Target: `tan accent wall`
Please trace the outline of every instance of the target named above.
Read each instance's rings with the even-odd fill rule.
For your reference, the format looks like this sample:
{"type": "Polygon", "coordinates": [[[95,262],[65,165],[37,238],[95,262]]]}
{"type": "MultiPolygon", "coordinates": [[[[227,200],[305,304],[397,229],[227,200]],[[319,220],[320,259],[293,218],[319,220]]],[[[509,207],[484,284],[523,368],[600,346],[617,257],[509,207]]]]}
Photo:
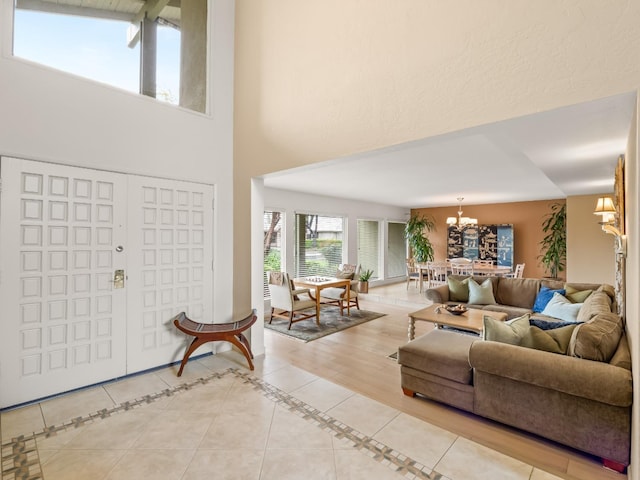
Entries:
{"type": "Polygon", "coordinates": [[[612,196],[611,191],[598,195],[575,196],[567,198],[567,280],[573,282],[604,283],[615,285],[615,256],[614,237],[603,232],[599,223],[600,217],[593,214],[598,197],[603,196],[612,196]]]}
{"type": "MultiPolygon", "coordinates": [[[[525,263],[524,277],[539,278],[547,275],[537,258],[540,254],[539,243],[543,237],[541,226],[543,218],[550,210],[550,205],[557,202],[565,203],[564,199],[556,200],[477,205],[462,205],[463,215],[478,219],[479,224],[513,224],[514,230],[514,264],[525,263]]],[[[446,256],[447,229],[446,218],[450,216],[457,216],[458,205],[447,207],[412,209],[411,214],[423,214],[432,216],[436,223],[436,231],[428,235],[434,246],[436,260],[444,260],[446,256]]]]}

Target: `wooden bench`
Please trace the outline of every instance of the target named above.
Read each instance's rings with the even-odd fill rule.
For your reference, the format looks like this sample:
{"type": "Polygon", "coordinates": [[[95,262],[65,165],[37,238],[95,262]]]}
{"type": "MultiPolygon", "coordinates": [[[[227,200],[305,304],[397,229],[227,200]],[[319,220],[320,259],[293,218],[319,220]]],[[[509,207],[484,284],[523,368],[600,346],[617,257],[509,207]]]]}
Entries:
{"type": "Polygon", "coordinates": [[[212,341],[227,341],[238,347],[247,359],[250,370],[254,370],[254,366],[252,362],[253,355],[248,341],[242,332],[252,326],[257,320],[256,310],[254,309],[250,315],[243,319],[238,321],[225,323],[202,323],[193,321],[186,316],[185,312],[181,312],[173,318],[173,323],[179,330],[188,335],[195,337],[186,351],[178,372],[177,376],[180,377],[190,355],[199,347],[205,343],[212,341]]]}

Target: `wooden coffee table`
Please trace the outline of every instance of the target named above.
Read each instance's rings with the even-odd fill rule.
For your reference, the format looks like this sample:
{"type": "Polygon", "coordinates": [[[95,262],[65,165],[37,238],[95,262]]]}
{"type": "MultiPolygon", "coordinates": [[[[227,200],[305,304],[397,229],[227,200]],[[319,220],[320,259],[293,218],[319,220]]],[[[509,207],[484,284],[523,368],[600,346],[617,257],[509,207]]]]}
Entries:
{"type": "Polygon", "coordinates": [[[489,316],[498,321],[505,321],[508,317],[506,313],[475,309],[470,309],[462,315],[454,315],[446,311],[441,304],[435,304],[430,306],[409,314],[409,323],[408,336],[410,341],[414,339],[415,335],[415,320],[420,320],[434,323],[436,327],[447,326],[476,333],[481,334],[483,330],[483,316],[489,316]]]}

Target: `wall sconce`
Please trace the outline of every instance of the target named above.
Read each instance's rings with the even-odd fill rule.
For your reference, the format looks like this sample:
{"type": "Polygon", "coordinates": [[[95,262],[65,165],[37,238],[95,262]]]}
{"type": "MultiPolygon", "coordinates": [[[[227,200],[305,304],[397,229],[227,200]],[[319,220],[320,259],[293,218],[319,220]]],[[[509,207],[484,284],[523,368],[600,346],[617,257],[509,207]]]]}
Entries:
{"type": "Polygon", "coordinates": [[[613,235],[616,240],[616,253],[626,257],[626,236],[615,226],[617,213],[615,206],[611,197],[599,197],[594,213],[596,215],[601,215],[602,220],[599,222],[604,232],[613,235]]]}

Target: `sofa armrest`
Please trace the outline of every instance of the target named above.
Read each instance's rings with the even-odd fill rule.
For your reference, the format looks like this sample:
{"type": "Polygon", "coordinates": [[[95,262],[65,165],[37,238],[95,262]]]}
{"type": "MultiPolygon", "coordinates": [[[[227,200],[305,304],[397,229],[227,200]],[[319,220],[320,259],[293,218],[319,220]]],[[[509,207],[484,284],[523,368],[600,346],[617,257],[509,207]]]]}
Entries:
{"type": "Polygon", "coordinates": [[[588,360],[492,341],[479,341],[472,344],[469,354],[469,363],[475,370],[521,382],[616,406],[627,407],[632,404],[632,380],[630,371],[607,363],[588,360]]]}
{"type": "Polygon", "coordinates": [[[441,285],[434,288],[430,288],[425,291],[425,297],[430,300],[434,303],[446,303],[449,299],[449,289],[448,285],[441,285]]]}

